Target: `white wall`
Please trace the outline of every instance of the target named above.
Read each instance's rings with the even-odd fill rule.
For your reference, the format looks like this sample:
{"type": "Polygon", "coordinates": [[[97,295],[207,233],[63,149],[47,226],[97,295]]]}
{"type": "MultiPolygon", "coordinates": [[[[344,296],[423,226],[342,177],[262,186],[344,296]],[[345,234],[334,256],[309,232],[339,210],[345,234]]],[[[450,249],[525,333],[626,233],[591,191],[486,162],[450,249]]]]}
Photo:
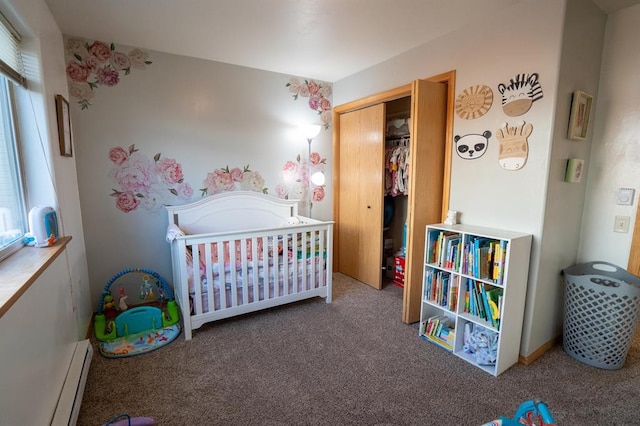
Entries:
{"type": "Polygon", "coordinates": [[[64,254],[67,259],[69,269],[65,277],[69,281],[70,296],[77,321],[72,327],[76,329],[77,339],[84,339],[92,313],[89,297],[88,285],[89,281],[84,240],[84,233],[81,218],[75,158],[60,157],[54,96],[59,93],[68,98],[68,93],[63,55],[62,36],[45,2],[41,0],[18,1],[2,0],[0,7],[23,37],[22,47],[29,86],[29,90],[17,90],[17,101],[21,139],[25,146],[23,153],[28,208],[38,205],[50,205],[57,209],[62,234],[73,237],[64,254]]]}
{"type": "Polygon", "coordinates": [[[637,53],[637,45],[640,38],[640,6],[634,6],[610,15],[607,20],[602,64],[594,125],[593,140],[588,171],[587,194],[582,225],[582,233],[578,261],[583,262],[599,260],[611,262],[623,268],[627,266],[632,234],[613,232],[615,216],[630,216],[630,231],[634,228],[640,188],[640,83],[638,76],[640,57],[637,53]],[[616,192],[622,186],[636,189],[633,206],[620,206],[616,204],[616,192]]]}
{"type": "MultiPolygon", "coordinates": [[[[478,19],[482,24],[461,29],[334,84],[334,100],[337,105],[405,84],[416,78],[424,78],[450,70],[456,70],[456,95],[469,86],[483,84],[491,87],[494,93],[493,106],[485,116],[474,120],[464,120],[454,116],[454,134],[483,133],[486,129],[492,132],[487,153],[477,160],[466,160],[453,153],[452,165],[450,209],[461,212],[459,219],[461,223],[506,229],[534,234],[531,260],[533,267],[530,272],[530,285],[535,286],[537,278],[537,265],[540,258],[547,185],[557,92],[565,3],[552,0],[538,1],[526,0],[504,10],[503,13],[478,19]],[[517,124],[521,119],[533,124],[533,132],[528,140],[529,152],[526,165],[520,171],[507,171],[498,164],[498,143],[494,133],[504,123],[517,124]],[[500,83],[508,83],[517,73],[539,73],[544,97],[535,102],[527,113],[519,117],[508,117],[501,108],[501,96],[497,89],[500,83]]],[[[524,356],[547,341],[527,342],[523,340],[524,356]]],[[[545,327],[544,332],[548,341],[556,331],[545,327]]],[[[531,298],[527,303],[527,309],[533,311],[531,298]]],[[[537,327],[531,321],[525,328],[537,327]]]]}
{"type": "MultiPolygon", "coordinates": [[[[62,51],[62,36],[44,0],[0,0],[0,9],[22,35],[29,91],[17,91],[17,104],[22,140],[29,207],[39,204],[52,205],[58,210],[62,232],[73,237],[66,249],[42,274],[0,320],[0,396],[0,411],[3,424],[50,424],[77,341],[84,338],[92,311],[88,291],[88,277],[75,164],[74,159],[59,157],[54,94],[68,96],[62,51]]],[[[41,250],[36,248],[29,248],[25,250],[41,250]]]]}
{"type": "MultiPolygon", "coordinates": [[[[269,194],[276,195],[276,187],[281,181],[282,166],[288,161],[307,157],[308,144],[296,128],[303,123],[321,123],[318,113],[309,107],[308,98],[301,96],[295,101],[287,85],[292,76],[154,51],[148,51],[148,65],[143,69],[131,68],[130,74],[121,73],[118,84],[111,87],[101,85],[93,90],[94,96],[85,110],[72,95],[70,99],[74,131],[80,197],[85,234],[94,308],[105,285],[117,273],[128,268],[142,267],[154,270],[170,282],[172,278],[169,245],[164,239],[168,223],[166,210],[161,207],[154,213],[140,206],[128,213],[117,208],[113,190],[122,190],[110,174],[115,165],[108,156],[112,148],[121,147],[128,151],[131,145],[150,160],[156,155],[178,161],[184,173],[184,182],[189,183],[194,192],[190,200],[168,195],[164,201],[169,204],[182,204],[200,199],[205,177],[216,169],[249,166],[251,170],[261,174],[269,194]]],[[[312,150],[330,160],[331,128],[322,131],[312,144],[312,150]]],[[[325,199],[313,204],[313,217],[323,219],[330,218],[332,208],[330,187],[325,199]]],[[[116,45],[116,50],[128,54],[136,47],[116,45]]],[[[327,182],[331,182],[331,165],[326,164],[327,182]]],[[[67,36],[66,46],[71,46],[72,36],[67,36]]],[[[127,277],[142,282],[135,274],[127,277]]],[[[94,40],[81,40],[92,44],[94,40]]],[[[131,300],[138,295],[128,295],[131,300]]]]}
{"type": "MultiPolygon", "coordinates": [[[[599,74],[606,16],[594,3],[580,0],[567,0],[557,96],[555,107],[552,142],[548,165],[548,175],[544,208],[544,221],[541,237],[538,241],[539,257],[533,258],[529,284],[521,353],[529,354],[554,337],[562,333],[564,292],[562,270],[576,262],[581,220],[584,205],[586,181],[584,175],[580,183],[566,183],[564,179],[567,158],[585,159],[587,165],[585,174],[589,173],[589,151],[591,144],[592,127],[584,141],[567,140],[567,132],[573,91],[578,89],[597,96],[599,74]]],[[[593,104],[592,111],[597,110],[597,104],[593,104]]]]}
{"type": "Polygon", "coordinates": [[[48,425],[53,417],[76,344],[75,329],[67,325],[75,323],[68,288],[68,270],[64,252],[56,259],[9,310],[0,320],[0,389],[0,418],[3,425],[15,426],[24,425],[48,425]]]}

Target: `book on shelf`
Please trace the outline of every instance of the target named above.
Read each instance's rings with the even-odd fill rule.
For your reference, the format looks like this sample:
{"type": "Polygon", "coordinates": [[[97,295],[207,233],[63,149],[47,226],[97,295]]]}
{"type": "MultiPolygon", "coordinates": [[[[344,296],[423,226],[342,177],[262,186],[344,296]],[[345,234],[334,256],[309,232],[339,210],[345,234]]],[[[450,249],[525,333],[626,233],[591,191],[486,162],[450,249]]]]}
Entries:
{"type": "Polygon", "coordinates": [[[453,350],[453,346],[455,341],[455,329],[454,324],[451,319],[445,316],[440,315],[429,318],[425,331],[422,335],[426,338],[434,342],[451,350],[453,350]]]}
{"type": "Polygon", "coordinates": [[[506,258],[508,246],[508,242],[504,240],[500,240],[500,251],[499,268],[497,284],[501,285],[503,284],[504,276],[504,269],[506,258]]]}
{"type": "Polygon", "coordinates": [[[495,327],[498,325],[494,321],[492,313],[487,296],[486,291],[486,287],[484,283],[478,283],[480,289],[480,293],[484,309],[484,319],[490,323],[495,327]]]}
{"type": "Polygon", "coordinates": [[[429,257],[429,261],[440,267],[452,269],[456,262],[457,251],[458,251],[457,247],[460,241],[460,234],[454,232],[442,231],[438,231],[429,234],[431,239],[437,235],[437,238],[433,250],[433,258],[429,257]]]}
{"type": "Polygon", "coordinates": [[[465,302],[463,310],[465,312],[470,312],[470,296],[468,288],[465,291],[465,298],[464,302],[465,302]]]}
{"type": "Polygon", "coordinates": [[[499,278],[500,272],[500,261],[502,249],[501,246],[501,242],[497,242],[494,247],[494,250],[492,262],[492,275],[491,277],[493,281],[497,283],[499,278]]]}
{"type": "Polygon", "coordinates": [[[459,276],[456,275],[452,277],[449,287],[448,291],[447,300],[447,308],[451,311],[455,311],[457,308],[457,302],[458,286],[459,276]]]}
{"type": "Polygon", "coordinates": [[[439,338],[433,336],[427,335],[422,336],[426,339],[431,341],[449,350],[449,351],[453,351],[454,350],[452,342],[447,340],[443,340],[439,338]]]}
{"type": "Polygon", "coordinates": [[[486,292],[491,311],[493,321],[495,329],[499,329],[500,326],[501,308],[503,289],[499,287],[494,287],[486,292]]]}
{"type": "Polygon", "coordinates": [[[427,237],[429,242],[429,249],[427,258],[427,262],[431,264],[435,264],[438,258],[438,251],[440,235],[443,231],[435,230],[430,230],[427,237]]]}

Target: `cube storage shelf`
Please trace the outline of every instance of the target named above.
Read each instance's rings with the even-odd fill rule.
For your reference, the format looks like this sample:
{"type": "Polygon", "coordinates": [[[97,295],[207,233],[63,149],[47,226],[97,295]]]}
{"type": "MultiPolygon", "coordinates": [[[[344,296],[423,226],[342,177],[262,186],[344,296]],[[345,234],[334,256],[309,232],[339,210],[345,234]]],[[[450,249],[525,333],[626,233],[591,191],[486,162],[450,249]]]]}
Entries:
{"type": "Polygon", "coordinates": [[[452,353],[491,374],[497,376],[518,362],[527,286],[532,235],[523,233],[465,225],[434,224],[426,226],[423,285],[419,332],[420,337],[452,353]]]}

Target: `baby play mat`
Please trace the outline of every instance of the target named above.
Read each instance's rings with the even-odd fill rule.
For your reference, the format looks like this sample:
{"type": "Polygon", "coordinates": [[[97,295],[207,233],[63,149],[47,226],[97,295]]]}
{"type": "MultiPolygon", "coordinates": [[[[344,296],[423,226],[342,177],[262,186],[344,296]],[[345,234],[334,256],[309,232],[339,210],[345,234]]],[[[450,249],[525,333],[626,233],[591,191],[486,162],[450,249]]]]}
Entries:
{"type": "Polygon", "coordinates": [[[116,358],[127,357],[149,352],[159,348],[173,341],[180,333],[180,327],[178,322],[174,325],[155,330],[148,331],[144,331],[119,338],[115,340],[100,342],[99,349],[102,355],[108,358],[116,358]]]}
{"type": "Polygon", "coordinates": [[[106,357],[111,358],[128,357],[152,351],[166,345],[174,340],[180,333],[179,315],[177,306],[170,288],[165,280],[156,272],[142,268],[134,268],[124,270],[115,275],[106,285],[98,303],[98,311],[94,318],[94,331],[99,344],[100,353],[106,357]],[[142,273],[142,282],[138,281],[139,295],[142,305],[129,307],[126,283],[121,282],[119,302],[117,306],[111,292],[111,287],[117,279],[132,273],[142,273]]]}

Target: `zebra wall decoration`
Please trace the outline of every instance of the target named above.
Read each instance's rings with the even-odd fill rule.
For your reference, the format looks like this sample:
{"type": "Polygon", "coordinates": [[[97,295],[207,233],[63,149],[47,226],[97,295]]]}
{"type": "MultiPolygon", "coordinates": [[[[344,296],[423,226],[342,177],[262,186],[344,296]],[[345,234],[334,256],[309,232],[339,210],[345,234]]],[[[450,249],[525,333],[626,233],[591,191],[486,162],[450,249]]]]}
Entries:
{"type": "Polygon", "coordinates": [[[527,74],[522,73],[517,75],[509,81],[508,85],[500,83],[497,90],[502,94],[502,106],[506,115],[513,117],[519,116],[529,111],[533,103],[543,97],[542,88],[539,81],[539,77],[537,73],[527,74]]]}

